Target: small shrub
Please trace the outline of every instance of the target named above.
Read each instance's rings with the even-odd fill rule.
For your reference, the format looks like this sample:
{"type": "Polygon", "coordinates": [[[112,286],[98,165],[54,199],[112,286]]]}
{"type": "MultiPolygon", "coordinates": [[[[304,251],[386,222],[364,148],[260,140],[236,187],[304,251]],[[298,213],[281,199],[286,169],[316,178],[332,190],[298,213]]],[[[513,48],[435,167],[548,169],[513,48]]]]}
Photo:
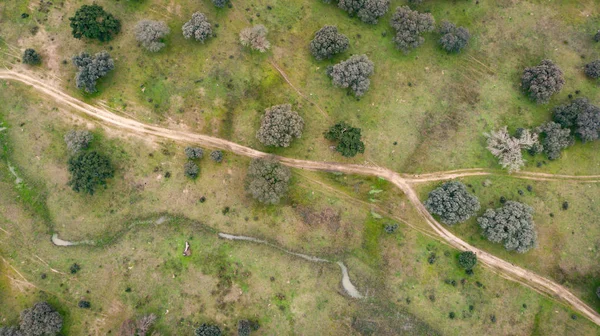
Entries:
{"type": "Polygon", "coordinates": [[[73,154],[78,152],[89,147],[89,145],[93,139],[93,135],[89,131],[85,130],[71,130],[65,134],[64,139],[68,149],[73,154]]]}
{"type": "Polygon", "coordinates": [[[201,324],[195,331],[195,336],[221,336],[221,331],[219,327],[214,325],[206,324],[201,324]]]}
{"type": "Polygon", "coordinates": [[[208,20],[204,14],[200,12],[196,12],[192,14],[192,18],[182,26],[183,35],[187,39],[194,37],[195,40],[204,43],[207,39],[211,37],[213,33],[212,29],[212,25],[208,21],[208,20]]]}
{"type": "Polygon", "coordinates": [[[78,303],[78,307],[81,308],[87,309],[91,308],[91,303],[89,301],[81,300],[78,303]]]}
{"type": "Polygon", "coordinates": [[[547,103],[552,95],[560,91],[564,85],[563,72],[550,60],[543,60],[538,66],[530,67],[525,69],[521,79],[522,87],[528,96],[538,104],[543,104],[547,103]]]}
{"type": "Polygon", "coordinates": [[[24,51],[24,53],[22,57],[22,61],[24,64],[33,65],[37,65],[41,64],[41,56],[33,49],[29,48],[24,51]]]}
{"type": "Polygon", "coordinates": [[[224,8],[229,2],[229,0],[212,0],[213,4],[218,8],[224,8]]]}
{"type": "Polygon", "coordinates": [[[81,268],[81,266],[79,264],[75,263],[70,266],[70,273],[72,274],[76,274],[81,268]]]}
{"type": "Polygon", "coordinates": [[[211,152],[210,157],[212,160],[218,163],[222,162],[223,158],[223,152],[219,150],[216,150],[211,152]]]}
{"type": "Polygon", "coordinates": [[[362,97],[368,90],[370,85],[370,81],[369,77],[374,73],[374,64],[370,61],[366,55],[354,55],[348,59],[337,64],[332,67],[328,74],[332,79],[333,84],[338,87],[349,88],[356,97],[362,97]]]}
{"type": "Polygon", "coordinates": [[[353,157],[359,153],[364,153],[365,146],[361,139],[361,129],[353,127],[344,122],[339,122],[332,126],[324,135],[327,140],[333,141],[337,141],[336,151],[347,157],[353,157]]]}
{"type": "Polygon", "coordinates": [[[569,202],[565,201],[562,203],[562,209],[564,210],[568,210],[569,206],[569,202]]]}
{"type": "Polygon", "coordinates": [[[191,160],[197,159],[201,159],[203,156],[204,150],[198,147],[195,147],[187,146],[184,151],[187,158],[191,160]]]}
{"type": "Polygon", "coordinates": [[[189,161],[185,163],[184,168],[184,174],[188,177],[192,179],[195,179],[199,174],[200,169],[198,165],[194,162],[193,161],[189,161]]]}
{"type": "Polygon", "coordinates": [[[449,314],[449,318],[452,319],[454,319],[456,315],[455,314],[454,312],[450,312],[449,314]]]}
{"type": "Polygon", "coordinates": [[[252,27],[243,29],[240,34],[240,41],[243,46],[262,52],[266,52],[270,47],[270,43],[266,37],[268,31],[264,25],[259,24],[252,27]]]}
{"type": "Polygon", "coordinates": [[[400,226],[396,223],[390,223],[385,225],[384,229],[386,233],[391,234],[395,232],[398,228],[400,226]]]}
{"type": "Polygon", "coordinates": [[[108,157],[93,151],[90,152],[80,152],[69,159],[68,164],[68,169],[71,174],[71,177],[68,184],[76,193],[81,191],[93,195],[95,192],[98,185],[106,185],[106,180],[114,176],[114,169],[108,157]]]}
{"type": "Polygon", "coordinates": [[[594,41],[596,42],[600,42],[600,29],[594,36],[594,41]]]}
{"type": "Polygon", "coordinates": [[[325,26],[318,31],[317,31],[314,38],[310,44],[310,49],[313,56],[318,60],[328,59],[339,53],[346,51],[349,46],[349,39],[344,35],[338,32],[337,27],[333,26],[325,26]]]}
{"type": "Polygon", "coordinates": [[[92,39],[97,39],[101,41],[108,41],[112,39],[112,37],[120,32],[121,26],[120,21],[111,14],[106,12],[101,6],[94,4],[90,5],[84,5],[75,13],[74,17],[69,18],[71,28],[73,37],[80,39],[84,37],[92,39]]]}
{"type": "Polygon", "coordinates": [[[592,79],[596,79],[600,78],[600,60],[595,60],[585,65],[584,71],[587,77],[591,78],[592,79]]]}
{"type": "Polygon", "coordinates": [[[141,20],[136,24],[135,28],[135,32],[136,40],[141,43],[142,47],[151,52],[157,52],[165,46],[165,43],[162,42],[165,37],[170,33],[170,29],[168,27],[165,22],[161,21],[147,20],[141,20]]]}
{"type": "Polygon", "coordinates": [[[439,41],[439,43],[443,49],[450,53],[456,53],[460,52],[463,48],[467,46],[470,36],[469,30],[463,27],[458,27],[451,23],[447,21],[443,21],[441,25],[440,32],[442,36],[439,41]]]}
{"type": "Polygon", "coordinates": [[[290,104],[284,104],[282,105],[276,105],[266,109],[261,121],[261,125],[256,135],[257,139],[265,146],[288,147],[293,139],[301,137],[304,126],[304,122],[302,117],[297,112],[293,111],[290,104]]]}
{"type": "Polygon", "coordinates": [[[476,254],[470,251],[464,251],[459,254],[458,260],[459,264],[463,269],[468,270],[472,270],[475,266],[477,262],[477,258],[476,254]]]}

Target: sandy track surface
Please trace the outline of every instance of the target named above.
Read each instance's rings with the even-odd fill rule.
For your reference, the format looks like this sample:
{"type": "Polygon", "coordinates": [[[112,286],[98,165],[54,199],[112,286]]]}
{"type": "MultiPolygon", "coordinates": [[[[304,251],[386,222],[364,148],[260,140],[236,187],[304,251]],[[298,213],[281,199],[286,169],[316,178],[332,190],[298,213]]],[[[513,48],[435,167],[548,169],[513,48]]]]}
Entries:
{"type": "MultiPolygon", "coordinates": [[[[469,250],[476,253],[480,262],[505,278],[518,282],[537,291],[548,295],[567,304],[600,326],[600,314],[574,295],[565,287],[533,272],[522,268],[472,246],[454,235],[434,219],[425,208],[411,184],[433,181],[439,181],[468,176],[489,175],[493,173],[480,169],[469,169],[418,175],[403,175],[382,167],[303,160],[283,157],[276,157],[284,164],[295,168],[319,171],[334,171],[352,174],[378,176],[391,182],[403,191],[437,235],[454,247],[460,250],[469,250]]],[[[114,127],[143,136],[149,135],[185,143],[197,143],[209,148],[226,150],[239,155],[253,158],[269,156],[268,154],[222,139],[200,134],[169,129],[142,123],[113,113],[104,108],[93,106],[77,99],[28,74],[5,70],[0,72],[0,78],[17,81],[30,86],[49,96],[57,102],[70,106],[81,113],[98,120],[107,126],[114,127]]],[[[600,176],[572,176],[522,172],[510,176],[541,180],[557,180],[587,182],[596,182],[600,180],[600,176]]]]}

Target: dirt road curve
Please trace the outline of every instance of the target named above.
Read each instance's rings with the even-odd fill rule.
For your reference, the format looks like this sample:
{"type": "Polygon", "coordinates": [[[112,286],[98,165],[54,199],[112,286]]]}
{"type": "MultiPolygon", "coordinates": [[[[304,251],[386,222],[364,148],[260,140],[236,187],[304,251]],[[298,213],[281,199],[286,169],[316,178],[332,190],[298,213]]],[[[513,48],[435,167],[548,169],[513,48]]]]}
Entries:
{"type": "MultiPolygon", "coordinates": [[[[277,157],[282,163],[295,168],[319,171],[332,171],[381,177],[391,182],[403,191],[429,225],[440,237],[459,250],[469,250],[476,253],[480,262],[506,278],[520,283],[540,292],[545,293],[568,304],[595,323],[600,326],[600,314],[587,305],[564,287],[535,273],[512,264],[484,251],[475,248],[454,235],[432,217],[421,202],[411,184],[429,181],[438,181],[467,176],[488,175],[493,173],[480,169],[473,169],[425,174],[418,176],[402,175],[388,169],[370,166],[311,161],[282,157],[277,157]]],[[[205,135],[168,129],[156,126],[149,125],[117,115],[105,109],[87,104],[27,74],[5,70],[0,72],[0,78],[17,81],[31,86],[54,99],[55,101],[69,106],[88,116],[98,120],[108,126],[114,127],[143,136],[150,135],[185,143],[197,143],[209,148],[226,150],[236,154],[254,158],[267,156],[268,154],[225,140],[205,135]]],[[[530,173],[519,173],[511,176],[522,178],[545,180],[563,180],[587,182],[600,182],[600,176],[588,176],[584,177],[530,173]]]]}

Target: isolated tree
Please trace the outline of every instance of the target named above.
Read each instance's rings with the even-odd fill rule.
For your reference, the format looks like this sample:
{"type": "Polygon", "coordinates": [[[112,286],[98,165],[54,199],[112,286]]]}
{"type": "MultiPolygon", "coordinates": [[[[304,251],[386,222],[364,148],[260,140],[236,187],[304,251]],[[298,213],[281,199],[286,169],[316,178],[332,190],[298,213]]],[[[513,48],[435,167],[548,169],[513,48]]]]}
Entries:
{"type": "Polygon", "coordinates": [[[214,325],[206,324],[201,324],[195,331],[195,336],[221,336],[221,331],[219,327],[214,325]]]}
{"type": "Polygon", "coordinates": [[[348,88],[353,92],[356,97],[360,97],[366,93],[370,85],[370,77],[374,71],[374,64],[370,61],[366,55],[353,55],[348,59],[339,63],[328,69],[328,74],[332,79],[333,85],[344,88],[348,88]]]}
{"type": "Polygon", "coordinates": [[[353,157],[359,153],[364,153],[365,146],[361,139],[361,129],[353,127],[344,122],[338,122],[329,129],[324,135],[327,140],[333,141],[337,142],[336,150],[344,156],[347,157],[353,157]]]}
{"type": "Polygon", "coordinates": [[[222,162],[223,158],[223,152],[219,150],[216,150],[211,152],[210,157],[212,160],[218,163],[222,162]]]}
{"type": "Polygon", "coordinates": [[[311,52],[317,60],[329,59],[335,55],[346,51],[349,45],[349,39],[344,35],[338,32],[337,27],[333,26],[325,26],[318,31],[317,31],[314,38],[311,42],[310,47],[311,52]]]}
{"type": "Polygon", "coordinates": [[[240,41],[243,46],[262,52],[266,52],[270,48],[270,44],[266,37],[268,31],[264,25],[259,24],[252,27],[243,29],[240,34],[240,41]]]}
{"type": "Polygon", "coordinates": [[[24,64],[33,65],[37,65],[41,64],[41,56],[33,49],[29,48],[24,51],[24,53],[22,57],[22,61],[24,64]]]}
{"type": "Polygon", "coordinates": [[[93,135],[89,131],[85,130],[71,130],[65,134],[64,139],[68,149],[72,153],[76,153],[83,149],[87,149],[89,145],[93,139],[93,135]]]}
{"type": "Polygon", "coordinates": [[[574,140],[571,134],[571,130],[567,128],[562,128],[561,125],[555,122],[548,122],[536,128],[536,132],[542,135],[541,140],[541,145],[544,152],[550,160],[555,160],[559,158],[562,150],[574,144],[574,140]]]}
{"type": "Polygon", "coordinates": [[[538,104],[543,104],[547,103],[552,95],[560,91],[564,85],[563,72],[550,60],[545,59],[538,66],[530,67],[525,69],[521,79],[522,87],[528,96],[538,104]]]}
{"type": "Polygon", "coordinates": [[[229,0],[212,0],[213,3],[216,7],[221,8],[225,7],[229,2],[229,0]]]}
{"type": "Polygon", "coordinates": [[[519,171],[525,162],[522,156],[521,149],[528,149],[538,143],[538,135],[527,130],[524,130],[520,135],[520,137],[513,137],[509,134],[506,126],[499,130],[488,134],[484,134],[487,138],[487,149],[495,156],[499,159],[499,163],[510,172],[519,171]]]}
{"type": "Polygon", "coordinates": [[[78,307],[81,308],[87,309],[91,308],[91,303],[88,301],[84,300],[80,300],[78,303],[78,307]]]}
{"type": "Polygon", "coordinates": [[[439,43],[443,49],[450,53],[456,53],[460,52],[463,48],[467,46],[470,36],[469,30],[463,27],[459,27],[447,21],[443,21],[440,28],[441,37],[439,43]]]}
{"type": "Polygon", "coordinates": [[[20,322],[20,329],[24,336],[37,336],[56,335],[61,330],[63,323],[63,318],[55,309],[46,302],[37,302],[32,308],[21,311],[20,322]]]}
{"type": "Polygon", "coordinates": [[[428,211],[433,214],[438,215],[443,223],[450,225],[460,223],[465,221],[475,214],[480,208],[480,204],[476,196],[469,193],[465,185],[458,181],[450,181],[444,183],[439,187],[430,192],[427,200],[424,204],[428,211]]]}
{"type": "Polygon", "coordinates": [[[507,201],[503,207],[495,209],[487,209],[485,213],[477,219],[478,225],[482,228],[484,236],[489,240],[495,243],[503,243],[505,248],[509,251],[515,251],[523,253],[536,246],[537,242],[537,234],[534,227],[533,218],[533,208],[523,203],[512,201],[507,201]]]}
{"type": "Polygon", "coordinates": [[[96,87],[97,80],[105,76],[110,71],[114,69],[114,61],[106,51],[103,51],[92,56],[86,52],[76,55],[72,59],[73,63],[78,69],[75,79],[76,79],[76,86],[81,89],[82,88],[89,93],[97,92],[96,87]]]}
{"type": "Polygon", "coordinates": [[[192,18],[182,26],[183,35],[187,39],[194,37],[195,40],[204,43],[207,39],[211,37],[213,32],[212,29],[212,25],[208,21],[207,17],[203,13],[199,12],[192,13],[192,18]]]}
{"type": "Polygon", "coordinates": [[[464,251],[459,254],[458,261],[460,266],[466,270],[472,270],[475,266],[477,262],[477,255],[471,251],[464,251]]]}
{"type": "Polygon", "coordinates": [[[161,21],[147,20],[145,19],[138,22],[135,27],[135,36],[137,41],[147,50],[151,52],[157,52],[165,46],[165,43],[162,42],[165,37],[170,33],[170,29],[168,27],[165,22],[161,21]]]}
{"type": "Polygon", "coordinates": [[[121,26],[120,21],[111,14],[106,12],[101,6],[94,4],[90,5],[84,5],[76,12],[74,17],[69,18],[73,36],[78,39],[84,37],[93,39],[97,39],[101,41],[108,41],[112,39],[112,37],[120,32],[121,26]]]}
{"type": "Polygon", "coordinates": [[[248,169],[246,179],[246,190],[250,195],[261,203],[270,204],[276,204],[287,192],[291,173],[289,169],[273,158],[260,158],[252,160],[248,169]]]}
{"type": "Polygon", "coordinates": [[[250,336],[251,332],[251,323],[247,320],[240,320],[238,321],[237,334],[239,336],[250,336]]]}
{"type": "Polygon", "coordinates": [[[192,179],[195,179],[199,174],[200,169],[198,165],[195,162],[191,161],[187,161],[184,165],[184,174],[188,177],[192,179]]]}
{"type": "Polygon", "coordinates": [[[69,159],[68,164],[68,169],[71,174],[71,177],[68,184],[75,192],[84,192],[93,195],[98,185],[105,185],[107,179],[114,177],[114,169],[108,157],[94,151],[90,152],[80,152],[69,159]]]}
{"type": "Polygon", "coordinates": [[[288,147],[293,139],[301,137],[304,126],[304,122],[302,117],[297,112],[293,111],[290,104],[283,104],[281,105],[276,105],[266,109],[261,121],[261,125],[256,135],[257,139],[265,146],[288,147]]]}
{"type": "Polygon", "coordinates": [[[204,153],[203,149],[198,147],[195,147],[187,146],[184,151],[187,158],[191,160],[197,159],[201,159],[202,158],[204,153]]]}
{"type": "Polygon", "coordinates": [[[0,336],[24,336],[24,334],[20,331],[18,327],[10,326],[6,327],[0,327],[0,336]]]}
{"type": "Polygon", "coordinates": [[[419,46],[424,42],[424,38],[420,35],[424,33],[433,31],[435,21],[433,17],[430,13],[420,13],[417,11],[412,10],[406,6],[401,7],[397,7],[396,11],[393,15],[391,21],[391,26],[397,31],[394,39],[397,49],[401,50],[405,53],[409,52],[410,50],[419,46]]]}
{"type": "Polygon", "coordinates": [[[595,60],[585,65],[584,71],[587,77],[591,78],[592,79],[596,79],[600,78],[600,60],[595,60]]]}

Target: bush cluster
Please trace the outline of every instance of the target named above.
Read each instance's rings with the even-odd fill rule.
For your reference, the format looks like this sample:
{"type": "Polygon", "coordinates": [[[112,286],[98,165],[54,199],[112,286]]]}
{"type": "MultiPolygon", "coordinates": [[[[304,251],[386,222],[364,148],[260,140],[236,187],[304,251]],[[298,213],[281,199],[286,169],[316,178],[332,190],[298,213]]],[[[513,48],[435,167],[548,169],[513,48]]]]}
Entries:
{"type": "Polygon", "coordinates": [[[424,33],[433,31],[435,21],[433,17],[430,13],[420,13],[417,11],[412,10],[406,6],[398,7],[391,20],[391,26],[397,31],[394,39],[397,49],[401,50],[406,53],[419,46],[424,42],[424,38],[420,35],[424,33]]]}
{"type": "Polygon", "coordinates": [[[97,91],[96,88],[97,80],[107,75],[109,71],[114,70],[114,61],[106,51],[103,51],[92,56],[86,52],[76,55],[72,59],[73,63],[78,69],[75,79],[76,79],[76,86],[81,89],[82,88],[89,93],[93,93],[97,91]]]}
{"type": "Polygon", "coordinates": [[[337,142],[336,151],[347,157],[353,157],[359,153],[364,153],[365,146],[361,139],[361,129],[353,127],[345,122],[338,122],[329,129],[324,135],[327,140],[333,141],[337,142]]]}
{"type": "Polygon", "coordinates": [[[35,51],[34,49],[29,48],[24,51],[24,53],[22,57],[22,61],[24,64],[33,65],[39,65],[41,62],[41,58],[40,54],[35,51]]]}
{"type": "Polygon", "coordinates": [[[458,261],[460,266],[466,270],[472,270],[475,266],[477,262],[477,255],[471,251],[464,251],[459,254],[458,261]]]}
{"type": "Polygon", "coordinates": [[[338,32],[337,26],[325,26],[318,31],[317,31],[314,38],[310,44],[310,48],[311,52],[316,59],[319,60],[329,59],[335,55],[346,51],[349,46],[349,39],[344,35],[338,32]]]}
{"type": "Polygon", "coordinates": [[[467,46],[470,36],[469,30],[463,27],[459,27],[447,21],[443,21],[441,25],[440,32],[442,35],[439,41],[439,43],[443,49],[450,53],[456,53],[460,52],[463,48],[467,46]]]}
{"type": "Polygon", "coordinates": [[[545,59],[538,66],[530,67],[525,69],[521,79],[522,87],[528,96],[538,104],[542,104],[547,103],[552,95],[560,91],[564,85],[563,72],[550,60],[545,59]]]}
{"type": "Polygon", "coordinates": [[[339,63],[328,69],[328,74],[332,79],[333,84],[336,86],[350,89],[356,97],[360,97],[368,91],[370,85],[370,81],[369,77],[374,73],[374,64],[370,61],[366,55],[354,55],[347,60],[339,63]]]}
{"type": "Polygon", "coordinates": [[[574,130],[574,134],[578,136],[584,142],[596,140],[600,137],[600,108],[592,104],[585,98],[578,98],[569,103],[555,107],[553,111],[553,119],[564,128],[570,128],[574,130]]]}

